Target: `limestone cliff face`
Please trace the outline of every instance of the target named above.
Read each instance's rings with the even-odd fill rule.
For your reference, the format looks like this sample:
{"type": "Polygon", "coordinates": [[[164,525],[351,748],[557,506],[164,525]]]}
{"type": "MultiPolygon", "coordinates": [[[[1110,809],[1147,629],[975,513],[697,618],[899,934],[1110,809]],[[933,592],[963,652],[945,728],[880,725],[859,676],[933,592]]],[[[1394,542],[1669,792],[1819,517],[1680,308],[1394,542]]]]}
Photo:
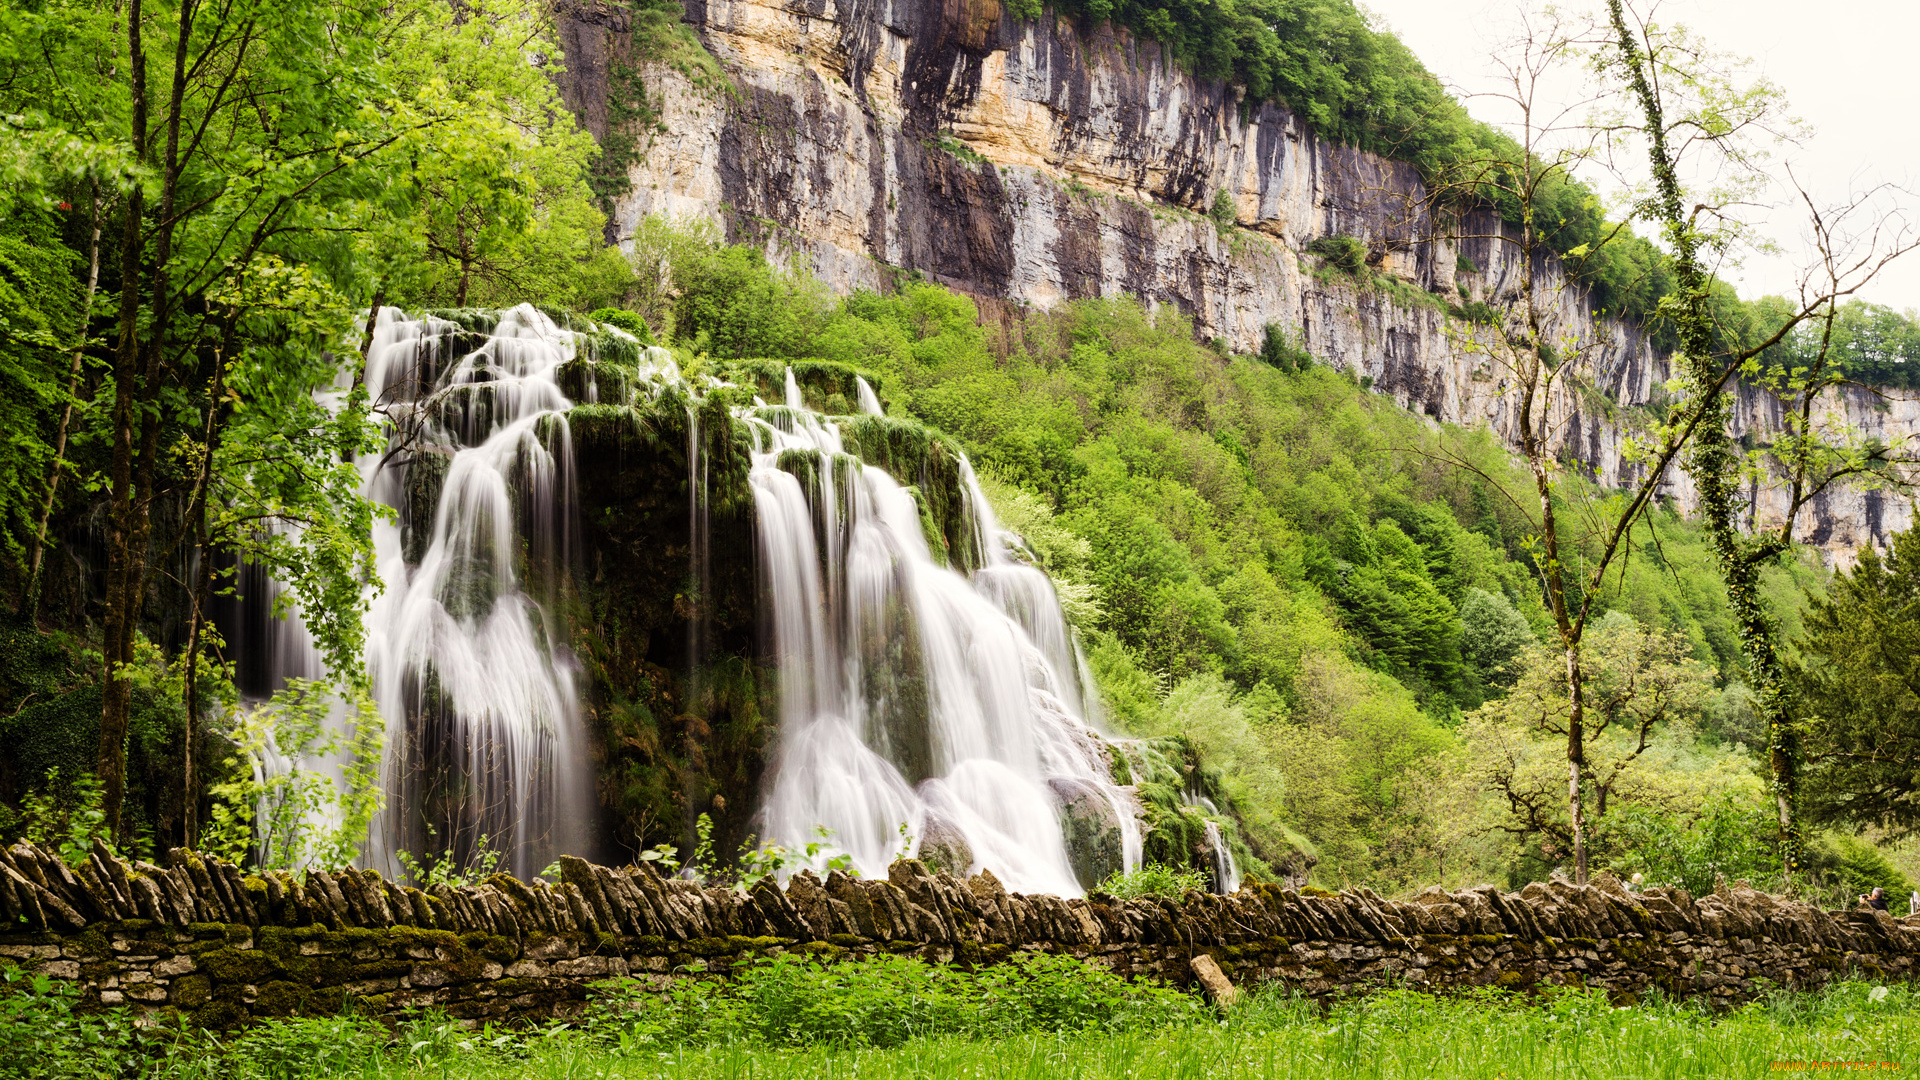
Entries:
{"type": "MultiPolygon", "coordinates": [[[[647,213],[709,217],[735,242],[754,243],[840,289],[887,286],[902,272],[917,273],[993,304],[1045,307],[1073,299],[1126,293],[1186,313],[1201,335],[1256,350],[1269,322],[1290,328],[1318,359],[1369,379],[1376,390],[1437,421],[1487,425],[1514,436],[1508,385],[1473,342],[1479,330],[1445,315],[1445,299],[1513,296],[1526,270],[1489,214],[1465,222],[1458,241],[1434,237],[1414,168],[1319,139],[1286,107],[1246,104],[1232,86],[1191,77],[1169,64],[1158,45],[1109,26],[1089,27],[1051,16],[1020,21],[990,0],[686,0],[686,20],[731,79],[731,88],[702,87],[669,64],[646,62],[630,39],[627,12],[602,0],[562,0],[558,19],[569,68],[562,91],[591,131],[605,134],[610,67],[636,63],[660,118],[617,206],[612,231],[625,237],[647,213]],[[1305,246],[1328,234],[1361,239],[1376,270],[1411,288],[1362,290],[1338,275],[1314,274],[1305,246]],[[1222,192],[1233,201],[1233,226],[1223,229],[1207,215],[1222,192]]],[[[1670,373],[1639,327],[1608,320],[1594,330],[1578,290],[1558,291],[1558,267],[1534,266],[1535,288],[1558,294],[1557,330],[1594,340],[1591,386],[1560,395],[1553,408],[1554,441],[1612,484],[1639,476],[1630,455],[1631,410],[1652,400],[1670,373]]],[[[1806,510],[1801,534],[1842,558],[1911,524],[1910,505],[1852,489],[1830,495],[1806,510]]],[[[1880,411],[1864,395],[1834,399],[1838,420],[1894,437],[1920,430],[1916,406],[1880,411]]],[[[1738,409],[1742,431],[1778,404],[1746,392],[1738,409]]],[[[1663,494],[1687,509],[1692,486],[1676,471],[1663,494]]],[[[1761,520],[1785,495],[1757,484],[1753,502],[1761,520]]]]}

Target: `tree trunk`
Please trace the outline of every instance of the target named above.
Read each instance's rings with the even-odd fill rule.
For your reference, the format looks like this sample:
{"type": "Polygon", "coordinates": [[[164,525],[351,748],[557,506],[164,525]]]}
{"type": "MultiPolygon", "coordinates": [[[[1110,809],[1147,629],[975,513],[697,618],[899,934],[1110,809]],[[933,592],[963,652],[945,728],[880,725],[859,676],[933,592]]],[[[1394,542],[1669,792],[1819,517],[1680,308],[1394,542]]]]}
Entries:
{"type": "Polygon", "coordinates": [[[66,400],[58,429],[41,512],[31,542],[28,582],[23,600],[23,609],[28,620],[37,619],[44,552],[64,461],[64,456],[83,367],[85,343],[91,320],[91,306],[97,293],[99,276],[101,228],[98,179],[91,180],[90,218],[89,277],[79,330],[79,339],[72,356],[66,400]]]}
{"type": "MultiPolygon", "coordinates": [[[[96,771],[102,790],[105,832],[116,841],[121,838],[125,775],[124,747],[130,711],[131,683],[124,668],[130,658],[131,629],[138,616],[138,601],[130,586],[136,397],[136,381],[142,358],[139,328],[141,254],[143,249],[144,187],[136,182],[127,194],[122,247],[121,300],[114,364],[114,390],[103,648],[105,679],[96,771]]],[[[132,154],[138,161],[146,157],[148,108],[142,30],[142,0],[129,0],[128,21],[132,154]]]]}
{"type": "Polygon", "coordinates": [[[1588,878],[1588,858],[1583,800],[1584,746],[1584,708],[1583,677],[1579,644],[1575,642],[1566,648],[1566,661],[1569,689],[1568,745],[1567,750],[1569,784],[1568,807],[1574,851],[1575,884],[1586,885],[1588,878]]]}
{"type": "Polygon", "coordinates": [[[213,377],[210,385],[200,464],[188,516],[195,529],[196,566],[185,663],[185,725],[182,784],[184,845],[190,848],[198,846],[198,802],[195,752],[201,704],[197,685],[203,634],[213,570],[206,516],[211,476],[211,462],[215,452],[224,381],[227,335],[223,332],[221,344],[215,348],[213,377]]]}
{"type": "Polygon", "coordinates": [[[1760,570],[1780,552],[1774,545],[1749,539],[1740,533],[1739,458],[1727,433],[1730,412],[1723,389],[1721,366],[1714,362],[1714,324],[1710,292],[1711,278],[1700,258],[1701,238],[1688,215],[1675,157],[1666,140],[1663,105],[1647,73],[1648,58],[1641,52],[1626,21],[1620,0],[1608,0],[1609,17],[1616,36],[1616,47],[1645,120],[1657,212],[1670,246],[1680,300],[1673,313],[1680,342],[1677,367],[1687,377],[1689,394],[1700,403],[1693,450],[1684,463],[1699,492],[1698,510],[1707,524],[1747,663],[1749,682],[1757,693],[1769,736],[1769,764],[1779,824],[1783,868],[1790,877],[1802,864],[1804,843],[1796,811],[1798,795],[1798,744],[1782,700],[1775,630],[1759,595],[1760,570]]]}

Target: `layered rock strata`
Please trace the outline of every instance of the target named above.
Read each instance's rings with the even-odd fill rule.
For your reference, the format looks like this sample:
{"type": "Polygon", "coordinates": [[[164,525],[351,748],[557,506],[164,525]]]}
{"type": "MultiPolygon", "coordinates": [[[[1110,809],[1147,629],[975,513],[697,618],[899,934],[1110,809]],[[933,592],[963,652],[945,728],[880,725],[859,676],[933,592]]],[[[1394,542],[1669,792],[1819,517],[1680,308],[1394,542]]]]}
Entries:
{"type": "Polygon", "coordinates": [[[1487,886],[1451,894],[1433,888],[1406,903],[1364,890],[1335,894],[1255,883],[1228,897],[1188,892],[1183,899],[1033,896],[1007,893],[989,873],[961,879],[903,860],[884,881],[799,873],[783,889],[766,880],[744,893],[660,876],[648,865],[619,870],[564,858],[558,884],[497,875],[477,885],[405,888],[363,871],[246,874],[216,859],[175,850],[167,867],[121,861],[99,847],[78,868],[24,842],[0,854],[1,959],[81,985],[88,1005],[173,1010],[208,1026],[232,1026],[260,1017],[333,1011],[352,999],[363,1013],[392,1014],[431,1006],[465,1020],[577,1014],[594,982],[627,976],[657,990],[680,978],[724,976],[736,962],[793,951],[829,959],[905,953],[933,962],[992,963],[1024,949],[1090,959],[1123,975],[1187,984],[1203,954],[1237,984],[1281,981],[1313,995],[1354,993],[1391,982],[1435,987],[1585,985],[1629,996],[1651,989],[1734,1002],[1772,985],[1812,988],[1845,974],[1907,979],[1920,970],[1920,918],[1896,920],[1876,911],[1829,912],[1736,886],[1697,899],[1669,888],[1631,895],[1605,876],[1596,885],[1534,884],[1512,894],[1487,886]]]}
{"type": "MultiPolygon", "coordinates": [[[[1513,300],[1527,269],[1490,213],[1439,225],[1425,212],[1429,194],[1413,167],[1322,140],[1284,105],[1247,103],[1237,88],[1181,72],[1156,44],[1115,28],[1054,17],[1019,20],[993,0],[686,0],[686,21],[726,74],[720,85],[642,34],[622,7],[597,0],[563,0],[555,8],[568,63],[562,95],[596,137],[608,134],[609,95],[632,94],[634,72],[646,88],[648,127],[610,232],[629,239],[647,213],[711,219],[731,241],[757,244],[842,291],[923,276],[979,298],[988,314],[1088,297],[1129,295],[1188,314],[1200,335],[1252,352],[1271,323],[1289,329],[1313,354],[1427,417],[1515,434],[1509,382],[1487,357],[1485,328],[1447,315],[1449,303],[1513,300]],[[1383,289],[1319,268],[1306,247],[1323,236],[1358,239],[1383,289]]],[[[1582,378],[1554,399],[1550,442],[1610,485],[1637,480],[1632,410],[1658,399],[1670,371],[1640,326],[1593,316],[1587,299],[1550,260],[1533,265],[1533,284],[1552,311],[1548,335],[1587,343],[1582,378]]],[[[1803,510],[1801,535],[1842,558],[1911,524],[1908,502],[1845,488],[1803,510]]],[[[1904,438],[1920,429],[1920,405],[1884,409],[1867,395],[1835,395],[1831,411],[1852,429],[1904,438]]],[[[1753,430],[1778,404],[1744,390],[1735,434],[1753,430]]],[[[1781,492],[1756,482],[1751,498],[1760,521],[1778,516],[1781,492]]],[[[1691,484],[1675,470],[1663,493],[1684,510],[1693,506],[1691,484]]]]}

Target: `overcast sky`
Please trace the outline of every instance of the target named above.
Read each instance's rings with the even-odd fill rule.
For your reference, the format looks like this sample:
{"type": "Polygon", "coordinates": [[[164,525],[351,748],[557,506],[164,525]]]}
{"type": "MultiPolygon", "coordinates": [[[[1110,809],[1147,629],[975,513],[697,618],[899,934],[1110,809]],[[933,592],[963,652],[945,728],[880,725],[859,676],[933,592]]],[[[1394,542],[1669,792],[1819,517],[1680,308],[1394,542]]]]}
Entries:
{"type": "MultiPolygon", "coordinates": [[[[1815,132],[1805,145],[1785,153],[1803,183],[1826,202],[1838,201],[1850,191],[1885,181],[1920,187],[1920,67],[1914,52],[1920,40],[1920,4],[1909,0],[1793,0],[1665,0],[1655,21],[1686,24],[1721,50],[1753,59],[1753,72],[1763,73],[1785,91],[1793,114],[1807,122],[1815,132]]],[[[1398,34],[1432,71],[1457,89],[1471,91],[1492,86],[1491,44],[1512,36],[1520,6],[1515,0],[1362,0],[1363,7],[1398,34]]],[[[1775,212],[1768,226],[1774,240],[1787,249],[1781,258],[1753,257],[1730,275],[1749,298],[1770,292],[1792,294],[1795,268],[1805,247],[1797,217],[1775,212]]],[[[1901,309],[1920,308],[1920,252],[1888,271],[1863,297],[1901,309]]],[[[1493,107],[1468,100],[1469,108],[1484,119],[1498,122],[1493,107]]],[[[1581,0],[1558,0],[1563,10],[1582,11],[1589,5],[1581,0]]],[[[1906,204],[1920,211],[1920,197],[1909,197],[1906,204]]]]}

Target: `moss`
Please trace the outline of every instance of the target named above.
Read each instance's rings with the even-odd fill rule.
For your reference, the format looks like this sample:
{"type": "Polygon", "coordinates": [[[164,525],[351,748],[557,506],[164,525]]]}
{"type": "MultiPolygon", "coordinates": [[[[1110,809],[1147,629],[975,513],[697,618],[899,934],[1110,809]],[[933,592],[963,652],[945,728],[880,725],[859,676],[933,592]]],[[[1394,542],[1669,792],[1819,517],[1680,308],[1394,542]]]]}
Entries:
{"type": "Polygon", "coordinates": [[[68,941],[67,947],[84,957],[97,960],[107,960],[112,958],[111,946],[105,934],[96,927],[91,927],[68,941]]]}
{"type": "Polygon", "coordinates": [[[753,937],[733,935],[727,938],[732,952],[760,952],[790,943],[790,939],[771,936],[757,936],[753,937]]]}
{"type": "Polygon", "coordinates": [[[191,974],[175,979],[172,983],[169,996],[171,1003],[183,1009],[195,1009],[207,1003],[211,998],[211,980],[205,974],[191,974]]]}
{"type": "Polygon", "coordinates": [[[736,950],[728,938],[699,938],[686,942],[682,947],[686,952],[698,957],[713,957],[732,954],[736,950]]]}
{"type": "Polygon", "coordinates": [[[868,939],[853,934],[837,933],[828,936],[827,940],[834,945],[849,949],[858,948],[869,943],[868,939]]]}
{"type": "Polygon", "coordinates": [[[215,922],[197,922],[188,924],[187,932],[197,939],[225,939],[227,932],[227,924],[215,922]]]}
{"type": "Polygon", "coordinates": [[[191,1013],[191,1022],[198,1027],[217,1030],[228,1030],[242,1026],[247,1023],[250,1017],[246,1009],[236,1002],[217,1001],[209,1003],[191,1013]]]}
{"type": "Polygon", "coordinates": [[[1520,990],[1533,984],[1530,976],[1520,970],[1508,970],[1502,972],[1491,984],[1498,988],[1508,990],[1520,990]]]}
{"type": "Polygon", "coordinates": [[[281,980],[268,983],[261,987],[252,1011],[257,1015],[280,1017],[292,1016],[303,1010],[309,991],[297,983],[281,980]]]}
{"type": "Polygon", "coordinates": [[[1491,946],[1500,944],[1504,939],[1502,935],[1492,934],[1478,934],[1470,935],[1467,939],[1471,944],[1491,946]]]}
{"type": "Polygon", "coordinates": [[[281,965],[270,955],[257,949],[246,950],[227,947],[200,954],[197,963],[218,984],[256,984],[264,981],[281,970],[281,965]]]}
{"type": "Polygon", "coordinates": [[[475,951],[487,958],[503,964],[510,963],[519,958],[519,948],[510,940],[501,936],[485,936],[475,951]]]}

